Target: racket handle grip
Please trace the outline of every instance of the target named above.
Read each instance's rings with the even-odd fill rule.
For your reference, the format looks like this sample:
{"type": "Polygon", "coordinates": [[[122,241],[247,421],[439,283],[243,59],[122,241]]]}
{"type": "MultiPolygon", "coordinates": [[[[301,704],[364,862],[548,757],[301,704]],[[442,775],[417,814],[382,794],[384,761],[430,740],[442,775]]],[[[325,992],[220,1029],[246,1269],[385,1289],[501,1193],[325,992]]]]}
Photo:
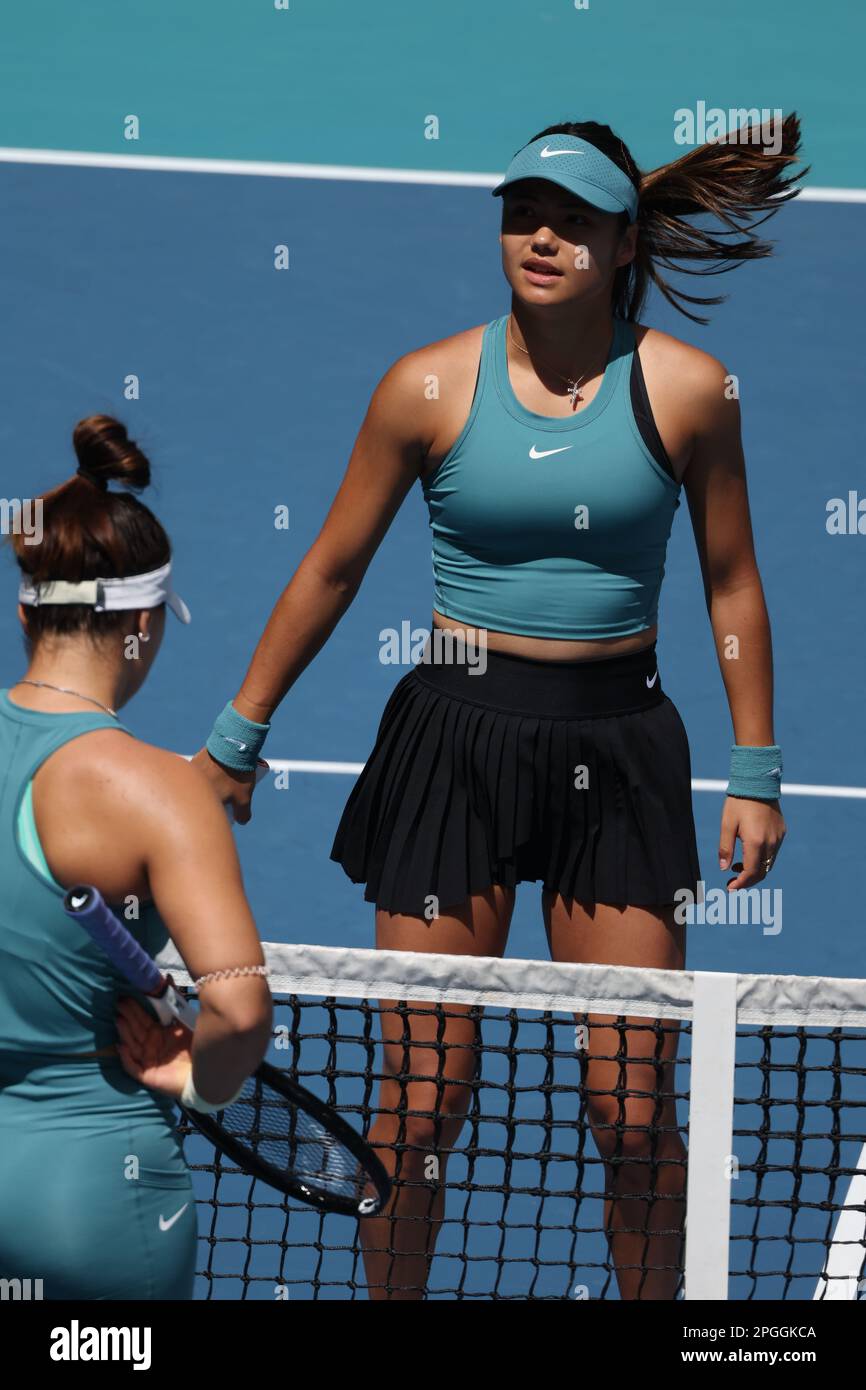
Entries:
{"type": "Polygon", "coordinates": [[[131,985],[149,998],[162,1023],[169,1023],[177,1019],[193,1029],[196,1021],[196,1013],[177,992],[150,956],[110,909],[96,889],[90,886],[76,886],[68,891],[64,898],[64,909],[70,917],[84,927],[95,943],[131,985]]]}
{"type": "Polygon", "coordinates": [[[157,965],[110,909],[96,889],[88,886],[78,886],[69,890],[64,899],[66,913],[85,928],[90,936],[133,987],[148,996],[160,992],[163,984],[163,977],[157,965]]]}

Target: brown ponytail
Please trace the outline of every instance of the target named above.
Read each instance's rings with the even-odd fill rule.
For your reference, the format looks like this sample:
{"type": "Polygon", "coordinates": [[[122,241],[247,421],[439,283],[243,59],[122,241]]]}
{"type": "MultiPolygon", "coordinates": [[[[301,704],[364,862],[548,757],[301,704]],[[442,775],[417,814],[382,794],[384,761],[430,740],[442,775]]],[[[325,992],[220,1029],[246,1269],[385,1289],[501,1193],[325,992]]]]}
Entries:
{"type": "MultiPolygon", "coordinates": [[[[705,324],[710,320],[688,311],[686,304],[706,306],[722,303],[725,296],[700,297],[672,287],[659,269],[703,276],[722,273],[746,261],[770,256],[773,246],[753,232],[800,190],[792,186],[809,170],[791,174],[787,167],[797,161],[800,144],[799,118],[793,112],[781,122],[781,146],[777,154],[764,148],[775,145],[776,118],[762,126],[760,143],[750,142],[755,128],[748,126],[730,134],[725,141],[698,146],[672,162],[642,175],[625,143],[607,126],[592,122],[566,123],[547,128],[532,139],[554,134],[572,134],[596,146],[626,173],[639,192],[637,249],[633,263],[616,271],[613,294],[614,315],[633,322],[639,317],[651,282],[677,310],[693,321],[705,324]],[[714,229],[683,220],[702,214],[722,224],[714,229]]],[[[628,214],[622,214],[624,228],[628,223],[628,214]]]]}
{"type": "MultiPolygon", "coordinates": [[[[125,427],[111,416],[95,415],[80,420],[73,431],[73,443],[80,470],[70,479],[38,498],[42,508],[41,541],[33,545],[23,535],[13,534],[10,538],[21,572],[37,584],[56,579],[73,583],[98,578],[120,578],[149,572],[168,563],[171,553],[169,538],[155,515],[130,492],[108,492],[109,481],[138,493],[150,484],[150,460],[127,435],[125,427]]],[[[81,632],[95,638],[127,630],[131,616],[125,612],[98,612],[84,605],[43,605],[27,608],[29,642],[34,647],[44,634],[69,635],[81,632]]]]}

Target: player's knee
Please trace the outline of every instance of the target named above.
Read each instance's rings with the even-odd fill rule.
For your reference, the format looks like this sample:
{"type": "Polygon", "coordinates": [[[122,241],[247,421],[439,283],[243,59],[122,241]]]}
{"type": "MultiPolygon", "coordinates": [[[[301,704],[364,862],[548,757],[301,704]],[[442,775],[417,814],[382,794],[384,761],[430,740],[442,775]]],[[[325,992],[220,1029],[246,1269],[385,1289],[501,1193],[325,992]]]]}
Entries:
{"type": "Polygon", "coordinates": [[[606,1160],[649,1162],[679,1150],[682,1143],[670,1119],[660,1117],[656,1106],[641,1103],[623,1104],[612,1096],[609,1104],[594,1105],[591,1117],[593,1135],[601,1156],[606,1160]]]}
{"type": "Polygon", "coordinates": [[[441,1089],[423,1085],[407,1088],[404,1100],[392,1117],[396,1143],[406,1155],[408,1162],[417,1162],[429,1154],[446,1156],[457,1140],[463,1125],[470,1095],[469,1088],[451,1084],[441,1089]]]}

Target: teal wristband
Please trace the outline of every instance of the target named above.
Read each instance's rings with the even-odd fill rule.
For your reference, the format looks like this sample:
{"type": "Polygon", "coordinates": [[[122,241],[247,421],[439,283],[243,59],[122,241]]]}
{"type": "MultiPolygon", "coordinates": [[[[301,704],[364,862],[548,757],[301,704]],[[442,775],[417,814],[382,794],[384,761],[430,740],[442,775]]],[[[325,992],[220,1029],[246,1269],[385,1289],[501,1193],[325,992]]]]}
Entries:
{"type": "Polygon", "coordinates": [[[243,772],[255,772],[260,753],[270,728],[270,724],[258,724],[241,716],[230,701],[217,719],[206,743],[207,750],[216,761],[230,769],[243,772]]]}
{"type": "Polygon", "coordinates": [[[733,745],[731,749],[730,778],[726,795],[744,798],[768,801],[779,799],[781,790],[782,766],[781,748],[777,745],[763,746],[747,746],[733,745]]]}

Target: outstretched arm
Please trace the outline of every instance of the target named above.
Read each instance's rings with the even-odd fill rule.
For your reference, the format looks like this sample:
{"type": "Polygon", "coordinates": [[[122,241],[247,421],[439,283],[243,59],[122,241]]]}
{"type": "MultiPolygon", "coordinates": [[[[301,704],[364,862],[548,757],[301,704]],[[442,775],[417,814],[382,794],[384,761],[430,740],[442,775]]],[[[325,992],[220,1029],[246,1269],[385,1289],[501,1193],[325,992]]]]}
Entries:
{"type": "MultiPolygon", "coordinates": [[[[258,724],[266,724],[292,685],[327,640],[355,596],[369,564],[421,468],[427,444],[417,406],[417,372],[411,365],[411,358],[402,358],[387,372],[374,393],[340,487],[320,533],[274,607],[233,704],[239,715],[258,724]]],[[[255,774],[229,771],[202,749],[193,761],[210,779],[221,800],[231,804],[238,822],[248,822],[255,774]]]]}

